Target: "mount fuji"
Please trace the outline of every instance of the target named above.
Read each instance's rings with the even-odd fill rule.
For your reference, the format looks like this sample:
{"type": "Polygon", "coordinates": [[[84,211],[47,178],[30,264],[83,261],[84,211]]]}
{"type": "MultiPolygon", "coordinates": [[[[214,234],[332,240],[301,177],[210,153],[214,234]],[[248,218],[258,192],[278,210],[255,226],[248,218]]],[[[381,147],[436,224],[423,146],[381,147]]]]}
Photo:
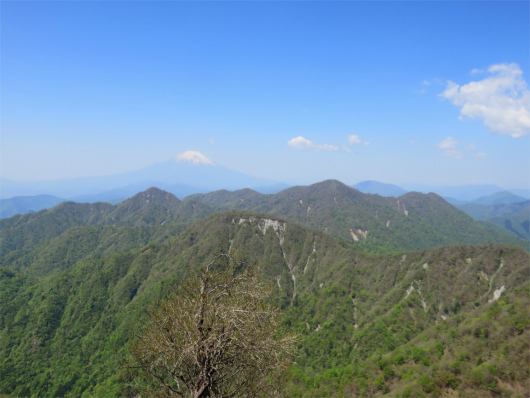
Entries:
{"type": "Polygon", "coordinates": [[[251,188],[263,193],[275,193],[289,186],[275,181],[250,176],[240,172],[218,165],[201,153],[194,151],[187,151],[174,158],[134,171],[108,176],[28,182],[19,182],[5,179],[1,179],[1,198],[8,198],[19,196],[39,195],[43,194],[52,195],[71,200],[92,202],[97,201],[105,201],[116,203],[152,186],[160,188],[172,193],[180,198],[196,193],[205,193],[220,189],[235,190],[245,188],[251,188]]]}

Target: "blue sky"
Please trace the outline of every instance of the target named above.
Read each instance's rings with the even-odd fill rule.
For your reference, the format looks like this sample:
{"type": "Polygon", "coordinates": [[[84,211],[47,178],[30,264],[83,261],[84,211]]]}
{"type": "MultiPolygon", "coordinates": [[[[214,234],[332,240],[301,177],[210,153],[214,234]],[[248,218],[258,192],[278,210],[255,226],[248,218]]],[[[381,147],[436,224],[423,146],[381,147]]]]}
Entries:
{"type": "Polygon", "coordinates": [[[455,185],[492,183],[507,188],[527,188],[530,180],[530,95],[528,91],[530,19],[529,2],[106,2],[3,2],[1,16],[1,177],[18,180],[36,180],[112,174],[137,169],[172,158],[187,150],[199,151],[217,163],[252,175],[301,185],[333,177],[350,184],[369,179],[398,184],[414,183],[455,185]]]}

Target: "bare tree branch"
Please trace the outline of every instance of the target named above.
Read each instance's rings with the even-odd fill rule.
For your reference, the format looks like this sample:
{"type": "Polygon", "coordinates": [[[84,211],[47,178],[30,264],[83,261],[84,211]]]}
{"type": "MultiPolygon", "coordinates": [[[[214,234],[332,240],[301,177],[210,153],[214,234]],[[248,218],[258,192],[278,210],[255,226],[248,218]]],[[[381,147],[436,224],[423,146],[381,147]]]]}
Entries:
{"type": "Polygon", "coordinates": [[[280,313],[278,309],[265,302],[271,291],[259,278],[259,267],[253,267],[237,272],[240,262],[235,262],[231,254],[220,254],[204,267],[200,274],[184,282],[173,295],[152,307],[149,312],[149,320],[131,340],[129,345],[132,361],[130,368],[137,385],[151,396],[157,397],[224,398],[270,396],[276,395],[273,383],[277,377],[291,362],[297,340],[296,336],[283,336],[278,330],[280,313]],[[225,260],[229,264],[222,267],[219,260],[225,260]]]}

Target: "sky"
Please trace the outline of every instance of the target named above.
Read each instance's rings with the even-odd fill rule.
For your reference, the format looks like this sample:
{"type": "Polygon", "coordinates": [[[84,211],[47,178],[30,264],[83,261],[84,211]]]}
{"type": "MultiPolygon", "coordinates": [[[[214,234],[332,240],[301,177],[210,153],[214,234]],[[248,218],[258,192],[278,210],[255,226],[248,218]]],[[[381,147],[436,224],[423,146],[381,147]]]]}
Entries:
{"type": "Polygon", "coordinates": [[[250,175],[293,184],[305,184],[332,178],[351,184],[370,179],[393,184],[459,185],[468,184],[496,184],[504,188],[528,188],[530,179],[529,6],[528,1],[388,2],[221,1],[203,2],[164,1],[31,2],[4,1],[1,5],[0,71],[0,177],[28,181],[108,175],[139,169],[175,157],[188,150],[200,152],[215,163],[250,175]]]}

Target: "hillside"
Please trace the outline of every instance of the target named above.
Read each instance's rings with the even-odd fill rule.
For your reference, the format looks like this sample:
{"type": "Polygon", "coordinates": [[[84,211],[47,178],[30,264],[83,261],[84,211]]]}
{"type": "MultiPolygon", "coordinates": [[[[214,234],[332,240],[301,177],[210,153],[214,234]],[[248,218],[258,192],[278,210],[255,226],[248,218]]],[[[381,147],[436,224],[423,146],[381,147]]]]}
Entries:
{"type": "Polygon", "coordinates": [[[530,236],[529,232],[530,216],[530,201],[525,201],[510,203],[502,203],[487,205],[472,203],[461,204],[456,206],[477,220],[482,220],[487,221],[486,225],[494,224],[504,231],[508,231],[523,239],[528,240],[530,236]]]}
{"type": "Polygon", "coordinates": [[[123,252],[105,253],[96,246],[97,257],[81,256],[74,264],[41,277],[3,267],[1,281],[1,330],[2,392],[16,396],[116,396],[123,391],[117,375],[117,355],[149,303],[164,296],[191,269],[205,263],[217,253],[237,248],[249,263],[262,263],[265,278],[274,288],[275,300],[285,313],[284,327],[301,334],[300,350],[285,393],[294,396],[330,396],[348,391],[366,397],[418,387],[423,394],[449,393],[456,388],[492,397],[497,388],[517,394],[528,388],[528,369],[523,365],[527,357],[518,355],[527,351],[529,327],[528,310],[528,253],[519,247],[494,244],[478,246],[460,245],[393,254],[370,256],[328,234],[272,216],[238,211],[218,213],[196,222],[180,233],[161,237],[158,243],[143,245],[137,240],[138,248],[123,252]],[[504,369],[488,376],[496,385],[476,379],[474,375],[491,368],[504,369]],[[452,372],[454,362],[458,362],[455,377],[442,383],[433,376],[441,372],[452,372]],[[508,341],[494,337],[505,331],[511,336],[508,341]],[[433,374],[430,380],[421,380],[421,374],[433,374]]]}
{"type": "Polygon", "coordinates": [[[464,213],[456,209],[436,194],[425,194],[410,192],[397,198],[385,198],[378,195],[364,194],[335,180],[330,180],[308,186],[293,187],[272,195],[264,195],[250,190],[230,191],[217,191],[202,195],[193,195],[185,200],[198,201],[220,210],[237,209],[278,215],[292,221],[302,223],[314,228],[328,232],[345,240],[364,250],[376,253],[420,249],[445,244],[499,242],[521,245],[527,247],[526,242],[511,235],[488,227],[475,221],[464,213]]]}
{"type": "Polygon", "coordinates": [[[508,216],[529,207],[530,201],[524,201],[520,202],[512,203],[509,204],[505,203],[490,205],[482,205],[480,204],[468,203],[455,206],[468,214],[476,220],[485,220],[495,218],[508,216]]]}
{"type": "MultiPolygon", "coordinates": [[[[33,214],[17,215],[7,219],[0,220],[0,228],[2,232],[0,239],[0,265],[8,266],[16,264],[15,269],[30,269],[36,265],[30,259],[41,258],[55,246],[63,246],[63,252],[71,256],[77,249],[71,245],[71,232],[62,237],[60,236],[75,227],[94,227],[78,233],[88,235],[101,233],[107,237],[100,236],[93,244],[111,245],[103,241],[111,236],[112,228],[103,229],[95,227],[110,226],[118,228],[122,227],[121,233],[125,233],[128,239],[135,244],[138,236],[146,235],[139,239],[145,244],[159,231],[165,231],[169,225],[181,226],[212,213],[211,209],[202,204],[191,201],[183,202],[171,194],[156,188],[150,188],[116,205],[112,205],[103,202],[90,204],[86,203],[64,202],[49,210],[44,210],[33,214]]],[[[87,253],[91,246],[87,244],[87,253]]]]}
{"type": "Polygon", "coordinates": [[[518,236],[525,239],[530,239],[530,200],[521,204],[522,205],[520,209],[510,214],[508,214],[502,217],[497,217],[485,220],[491,223],[501,226],[518,236]]]}

